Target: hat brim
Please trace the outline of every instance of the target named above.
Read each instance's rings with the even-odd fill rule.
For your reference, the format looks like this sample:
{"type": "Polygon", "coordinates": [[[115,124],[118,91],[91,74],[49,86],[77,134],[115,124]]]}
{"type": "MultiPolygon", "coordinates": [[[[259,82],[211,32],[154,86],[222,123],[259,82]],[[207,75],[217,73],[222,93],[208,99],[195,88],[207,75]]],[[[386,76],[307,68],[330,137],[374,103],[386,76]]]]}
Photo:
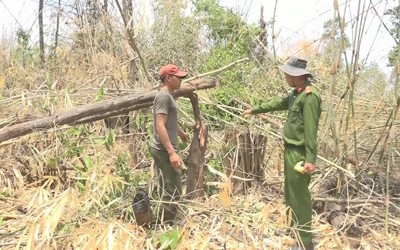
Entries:
{"type": "Polygon", "coordinates": [[[177,72],[172,75],[174,75],[178,77],[183,78],[187,76],[188,74],[188,72],[180,71],[177,72]]]}
{"type": "Polygon", "coordinates": [[[297,76],[308,75],[312,76],[312,74],[306,70],[304,69],[295,67],[288,65],[284,64],[286,65],[281,65],[277,67],[287,74],[293,76],[297,76]]]}

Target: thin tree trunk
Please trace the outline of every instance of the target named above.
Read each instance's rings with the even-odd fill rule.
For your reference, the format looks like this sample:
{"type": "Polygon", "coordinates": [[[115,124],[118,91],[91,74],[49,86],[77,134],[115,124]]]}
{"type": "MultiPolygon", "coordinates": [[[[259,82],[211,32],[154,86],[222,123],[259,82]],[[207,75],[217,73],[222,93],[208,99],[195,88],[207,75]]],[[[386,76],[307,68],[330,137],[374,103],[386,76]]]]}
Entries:
{"type": "Polygon", "coordinates": [[[107,14],[108,14],[108,0],[104,0],[102,8],[104,13],[107,14]]]}
{"type": "MultiPolygon", "coordinates": [[[[145,74],[146,78],[149,83],[151,82],[151,78],[146,66],[145,61],[140,52],[136,44],[136,42],[133,35],[131,33],[127,32],[128,36],[129,40],[128,38],[129,45],[132,49],[137,55],[139,59],[141,66],[142,67],[145,74]]],[[[123,8],[121,8],[121,7],[118,0],[115,1],[115,2],[122,16],[123,21],[125,25],[125,27],[129,27],[129,21],[131,20],[127,20],[125,17],[123,8]]],[[[127,4],[124,2],[127,0],[123,0],[123,4],[127,4]]]]}
{"type": "Polygon", "coordinates": [[[132,19],[133,12],[133,8],[131,0],[123,0],[122,2],[123,8],[123,12],[124,20],[126,20],[125,41],[125,47],[127,54],[129,57],[129,79],[131,84],[134,86],[137,80],[137,67],[135,61],[135,56],[133,48],[130,45],[129,40],[134,37],[134,29],[132,19]]]}
{"type": "Polygon", "coordinates": [[[329,125],[335,144],[334,153],[337,158],[339,154],[339,139],[337,135],[337,131],[335,121],[335,113],[333,101],[333,97],[335,90],[337,73],[340,66],[340,62],[341,58],[339,52],[337,56],[335,52],[334,54],[335,40],[336,24],[339,8],[337,4],[335,4],[334,11],[334,15],[332,20],[331,33],[331,39],[330,44],[332,56],[331,75],[330,89],[329,96],[328,113],[329,125]]]}
{"type": "Polygon", "coordinates": [[[261,6],[260,11],[260,17],[259,21],[260,29],[262,30],[259,35],[259,40],[262,45],[260,49],[259,55],[259,59],[260,63],[263,63],[265,60],[264,55],[265,57],[266,50],[263,48],[266,48],[268,46],[267,41],[267,36],[266,23],[264,19],[264,8],[265,7],[261,6]]]}
{"type": "Polygon", "coordinates": [[[39,35],[40,53],[40,58],[42,66],[43,66],[45,62],[44,53],[44,40],[43,23],[43,8],[44,0],[39,0],[39,17],[38,15],[39,23],[39,35]]]}
{"type": "MultiPolygon", "coordinates": [[[[132,0],[122,0],[123,11],[122,15],[124,20],[126,20],[125,25],[126,25],[125,29],[124,46],[129,59],[128,78],[129,86],[135,86],[137,82],[137,73],[138,69],[135,60],[135,53],[132,47],[130,46],[129,41],[132,37],[134,40],[134,30],[132,18],[133,16],[133,9],[132,0]]],[[[132,157],[132,166],[135,167],[137,163],[138,154],[139,150],[137,149],[138,145],[137,146],[138,141],[136,138],[136,133],[137,127],[136,129],[135,123],[131,123],[130,120],[132,120],[134,114],[130,114],[129,112],[120,116],[125,122],[124,124],[125,130],[122,130],[126,133],[132,132],[130,140],[131,147],[130,149],[132,157]]]]}
{"type": "Polygon", "coordinates": [[[272,23],[272,28],[271,26],[272,30],[271,32],[272,42],[272,51],[273,49],[274,62],[276,62],[276,51],[275,44],[276,40],[275,27],[276,11],[278,3],[278,0],[275,1],[275,2],[273,14],[272,23]]]}
{"type": "Polygon", "coordinates": [[[58,41],[59,27],[61,7],[61,0],[58,1],[57,16],[56,24],[55,37],[55,42],[53,52],[56,56],[56,52],[58,45],[58,41]]]}

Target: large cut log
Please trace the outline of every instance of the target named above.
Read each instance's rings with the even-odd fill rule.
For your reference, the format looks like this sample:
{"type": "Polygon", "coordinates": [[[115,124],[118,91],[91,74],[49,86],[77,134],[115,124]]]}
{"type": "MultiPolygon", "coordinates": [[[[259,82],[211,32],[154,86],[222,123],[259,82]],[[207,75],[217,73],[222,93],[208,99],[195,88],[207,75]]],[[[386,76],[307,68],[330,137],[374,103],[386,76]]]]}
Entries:
{"type": "MultiPolygon", "coordinates": [[[[34,132],[41,131],[63,125],[75,125],[90,122],[125,113],[131,111],[151,106],[157,91],[156,89],[145,93],[124,96],[90,104],[46,117],[2,128],[0,131],[0,143],[10,139],[25,135],[34,132]]],[[[214,88],[217,84],[217,80],[214,78],[208,78],[206,79],[198,79],[182,85],[174,94],[175,98],[176,98],[190,94],[194,91],[203,89],[214,88]]]]}

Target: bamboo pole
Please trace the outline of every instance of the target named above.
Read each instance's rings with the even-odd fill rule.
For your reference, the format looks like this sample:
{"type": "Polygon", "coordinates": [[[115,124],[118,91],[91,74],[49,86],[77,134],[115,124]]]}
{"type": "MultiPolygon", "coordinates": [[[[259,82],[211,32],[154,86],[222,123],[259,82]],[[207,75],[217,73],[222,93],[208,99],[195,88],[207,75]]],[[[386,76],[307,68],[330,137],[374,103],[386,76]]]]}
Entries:
{"type": "Polygon", "coordinates": [[[328,103],[328,116],[329,125],[335,145],[334,150],[336,157],[339,153],[339,141],[336,128],[335,121],[335,113],[333,105],[334,86],[336,85],[336,78],[339,66],[340,66],[340,51],[337,56],[334,53],[335,41],[336,21],[338,14],[339,10],[337,0],[334,0],[334,12],[332,25],[331,30],[331,40],[330,44],[332,56],[332,62],[330,74],[331,74],[331,80],[329,92],[328,103]]]}
{"type": "MultiPolygon", "coordinates": [[[[390,198],[389,194],[390,188],[389,190],[390,168],[390,157],[391,155],[393,159],[393,146],[394,142],[393,139],[390,143],[389,154],[389,158],[386,171],[386,196],[385,203],[386,207],[385,212],[385,229],[386,237],[389,237],[389,212],[390,198]]],[[[400,65],[400,53],[398,53],[396,63],[394,69],[394,77],[395,85],[394,89],[395,93],[394,98],[393,104],[394,102],[395,107],[393,111],[393,117],[391,125],[391,129],[394,123],[395,123],[400,104],[399,101],[400,99],[398,89],[399,85],[400,65]]],[[[400,29],[398,32],[398,39],[400,42],[400,29]]],[[[398,51],[400,51],[400,44],[397,44],[398,51]]],[[[399,1],[398,0],[400,6],[400,0],[399,1]]]]}

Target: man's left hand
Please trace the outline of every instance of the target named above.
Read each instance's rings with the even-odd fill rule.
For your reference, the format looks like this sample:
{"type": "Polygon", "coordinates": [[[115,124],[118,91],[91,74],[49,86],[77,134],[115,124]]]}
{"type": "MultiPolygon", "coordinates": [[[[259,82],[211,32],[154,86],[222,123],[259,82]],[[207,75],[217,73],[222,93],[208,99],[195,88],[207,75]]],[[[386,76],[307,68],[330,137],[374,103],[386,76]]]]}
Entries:
{"type": "Polygon", "coordinates": [[[307,163],[307,161],[304,165],[303,172],[305,174],[310,174],[316,169],[315,164],[311,163],[307,163]]]}

